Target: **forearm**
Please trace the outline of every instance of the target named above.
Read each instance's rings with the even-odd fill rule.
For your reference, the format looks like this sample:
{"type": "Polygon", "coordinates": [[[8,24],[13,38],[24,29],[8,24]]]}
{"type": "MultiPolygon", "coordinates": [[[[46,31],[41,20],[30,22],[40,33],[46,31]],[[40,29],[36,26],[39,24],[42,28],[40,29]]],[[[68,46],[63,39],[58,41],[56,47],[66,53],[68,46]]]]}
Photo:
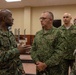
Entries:
{"type": "Polygon", "coordinates": [[[35,51],[32,51],[31,54],[31,56],[34,62],[37,63],[35,62],[39,61],[38,57],[35,51]]]}
{"type": "Polygon", "coordinates": [[[0,62],[8,61],[9,60],[14,58],[15,57],[19,56],[19,52],[17,48],[13,48],[12,50],[5,51],[1,51],[0,54],[0,62]]]}
{"type": "Polygon", "coordinates": [[[31,56],[34,62],[37,63],[35,62],[39,61],[37,51],[37,47],[35,43],[35,40],[32,45],[31,52],[31,56]]]}
{"type": "Polygon", "coordinates": [[[51,67],[57,65],[58,65],[63,58],[64,56],[64,51],[63,50],[65,49],[59,49],[55,50],[51,57],[44,63],[48,64],[46,65],[51,67]]]}

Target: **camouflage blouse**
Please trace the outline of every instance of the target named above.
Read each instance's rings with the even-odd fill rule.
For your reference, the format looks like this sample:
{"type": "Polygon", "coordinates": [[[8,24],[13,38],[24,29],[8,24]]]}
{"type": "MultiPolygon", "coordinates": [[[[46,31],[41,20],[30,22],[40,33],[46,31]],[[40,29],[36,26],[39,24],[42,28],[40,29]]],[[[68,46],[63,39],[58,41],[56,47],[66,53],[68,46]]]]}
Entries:
{"type": "Polygon", "coordinates": [[[22,64],[20,59],[19,56],[19,52],[17,48],[17,44],[14,36],[12,32],[10,31],[2,32],[4,31],[0,30],[0,75],[21,75],[23,74],[19,74],[18,71],[19,70],[23,70],[22,64]]]}

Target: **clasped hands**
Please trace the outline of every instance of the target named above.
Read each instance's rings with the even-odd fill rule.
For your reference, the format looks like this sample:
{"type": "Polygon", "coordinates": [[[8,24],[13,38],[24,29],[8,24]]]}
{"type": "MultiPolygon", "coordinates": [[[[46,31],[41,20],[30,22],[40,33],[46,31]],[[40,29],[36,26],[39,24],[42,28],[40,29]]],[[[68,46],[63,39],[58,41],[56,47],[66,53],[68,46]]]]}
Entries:
{"type": "Polygon", "coordinates": [[[45,63],[38,61],[37,63],[36,61],[36,66],[38,71],[44,71],[47,66],[45,63]]]}

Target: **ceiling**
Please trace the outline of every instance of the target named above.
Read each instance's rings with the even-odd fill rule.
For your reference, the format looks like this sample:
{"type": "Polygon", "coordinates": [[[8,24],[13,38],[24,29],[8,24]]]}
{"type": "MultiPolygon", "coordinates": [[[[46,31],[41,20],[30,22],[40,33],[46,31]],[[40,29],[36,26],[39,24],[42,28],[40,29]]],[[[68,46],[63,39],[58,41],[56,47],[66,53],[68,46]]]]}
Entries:
{"type": "Polygon", "coordinates": [[[0,8],[21,8],[27,6],[35,7],[40,6],[47,6],[60,5],[71,5],[76,4],[76,0],[23,0],[20,2],[16,2],[8,3],[4,0],[0,0],[0,8]]]}

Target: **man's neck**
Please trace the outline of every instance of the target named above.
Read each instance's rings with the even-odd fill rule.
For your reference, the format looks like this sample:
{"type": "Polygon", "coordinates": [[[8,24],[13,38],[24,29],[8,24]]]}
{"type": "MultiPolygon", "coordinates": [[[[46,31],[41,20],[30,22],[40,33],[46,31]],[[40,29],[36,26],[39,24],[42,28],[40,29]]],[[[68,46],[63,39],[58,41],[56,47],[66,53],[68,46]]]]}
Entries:
{"type": "Polygon", "coordinates": [[[70,23],[69,24],[65,24],[63,25],[67,28],[65,29],[68,29],[73,25],[70,23]]]}
{"type": "Polygon", "coordinates": [[[1,24],[0,27],[0,29],[4,30],[2,31],[7,31],[8,30],[6,26],[1,24]]]}
{"type": "Polygon", "coordinates": [[[42,29],[49,30],[52,28],[52,25],[50,25],[44,28],[42,29]]]}

